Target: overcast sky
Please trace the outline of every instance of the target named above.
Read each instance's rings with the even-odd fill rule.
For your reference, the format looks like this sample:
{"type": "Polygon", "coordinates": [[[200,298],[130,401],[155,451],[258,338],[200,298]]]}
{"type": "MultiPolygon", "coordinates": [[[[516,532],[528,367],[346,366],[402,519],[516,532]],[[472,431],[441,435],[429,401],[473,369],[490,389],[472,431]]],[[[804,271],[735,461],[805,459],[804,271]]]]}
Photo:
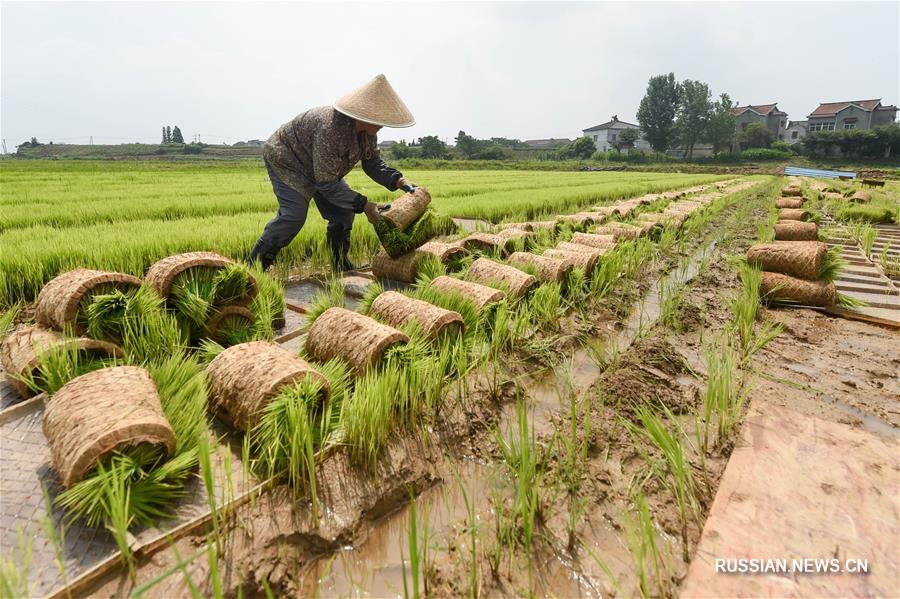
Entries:
{"type": "Polygon", "coordinates": [[[163,124],[179,125],[189,141],[197,133],[208,143],[267,137],[277,126],[308,107],[325,104],[383,71],[415,115],[418,125],[407,130],[383,130],[381,140],[436,134],[450,142],[459,129],[480,137],[501,136],[518,138],[571,137],[615,114],[632,123],[649,76],[665,72],[707,82],[715,95],[725,91],[743,104],[777,103],[794,120],[802,120],[819,102],[879,98],[886,104],[900,103],[900,2],[875,3],[418,3],[252,3],[3,3],[1,7],[0,128],[9,148],[29,138],[85,144],[90,134],[96,143],[158,142],[163,124]]]}

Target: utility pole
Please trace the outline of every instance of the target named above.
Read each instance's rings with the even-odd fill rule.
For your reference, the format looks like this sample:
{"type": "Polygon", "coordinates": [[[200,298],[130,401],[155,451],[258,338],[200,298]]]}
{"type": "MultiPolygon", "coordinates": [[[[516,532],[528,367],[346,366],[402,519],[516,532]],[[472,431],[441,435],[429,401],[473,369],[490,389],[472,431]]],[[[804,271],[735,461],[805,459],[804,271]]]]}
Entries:
{"type": "Polygon", "coordinates": [[[90,136],[89,141],[89,145],[91,146],[95,145],[93,143],[93,136],[90,136]]]}
{"type": "Polygon", "coordinates": [[[5,139],[2,139],[2,151],[4,155],[8,153],[5,139]]]}

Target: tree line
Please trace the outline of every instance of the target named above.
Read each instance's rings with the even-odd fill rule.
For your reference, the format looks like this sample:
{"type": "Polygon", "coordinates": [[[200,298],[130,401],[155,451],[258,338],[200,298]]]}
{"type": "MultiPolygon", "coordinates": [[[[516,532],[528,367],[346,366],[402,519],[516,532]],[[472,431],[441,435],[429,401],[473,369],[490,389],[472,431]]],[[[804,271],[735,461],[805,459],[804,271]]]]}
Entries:
{"type": "Polygon", "coordinates": [[[181,130],[178,126],[170,127],[172,126],[162,126],[162,144],[185,144],[181,130]]]}

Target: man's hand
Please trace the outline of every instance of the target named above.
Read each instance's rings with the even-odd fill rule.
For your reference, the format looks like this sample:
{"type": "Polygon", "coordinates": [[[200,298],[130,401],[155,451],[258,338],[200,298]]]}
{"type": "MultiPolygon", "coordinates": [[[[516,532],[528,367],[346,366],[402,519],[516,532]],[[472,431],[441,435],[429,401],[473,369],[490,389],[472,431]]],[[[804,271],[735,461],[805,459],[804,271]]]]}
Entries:
{"type": "Polygon", "coordinates": [[[398,181],[397,187],[407,192],[414,192],[417,186],[413,183],[405,178],[401,177],[398,181]]]}
{"type": "Polygon", "coordinates": [[[376,225],[381,222],[382,218],[381,213],[390,209],[391,205],[387,204],[378,205],[372,202],[367,202],[363,211],[369,221],[372,225],[376,225]]]}

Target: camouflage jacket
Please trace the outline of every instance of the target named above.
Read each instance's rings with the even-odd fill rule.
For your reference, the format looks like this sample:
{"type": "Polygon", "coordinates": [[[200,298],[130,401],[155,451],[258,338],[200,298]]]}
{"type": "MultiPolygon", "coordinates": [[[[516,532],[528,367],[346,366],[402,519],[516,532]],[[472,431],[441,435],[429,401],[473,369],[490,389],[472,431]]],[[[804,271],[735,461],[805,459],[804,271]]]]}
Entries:
{"type": "Polygon", "coordinates": [[[393,191],[402,175],[383,161],[377,149],[377,138],[361,132],[357,135],[354,130],[354,120],[330,107],[317,107],[300,114],[278,128],[266,142],[263,151],[264,158],[283,182],[308,198],[318,193],[334,204],[358,213],[362,212],[367,199],[350,188],[342,178],[360,161],[366,174],[376,182],[393,191]]]}

